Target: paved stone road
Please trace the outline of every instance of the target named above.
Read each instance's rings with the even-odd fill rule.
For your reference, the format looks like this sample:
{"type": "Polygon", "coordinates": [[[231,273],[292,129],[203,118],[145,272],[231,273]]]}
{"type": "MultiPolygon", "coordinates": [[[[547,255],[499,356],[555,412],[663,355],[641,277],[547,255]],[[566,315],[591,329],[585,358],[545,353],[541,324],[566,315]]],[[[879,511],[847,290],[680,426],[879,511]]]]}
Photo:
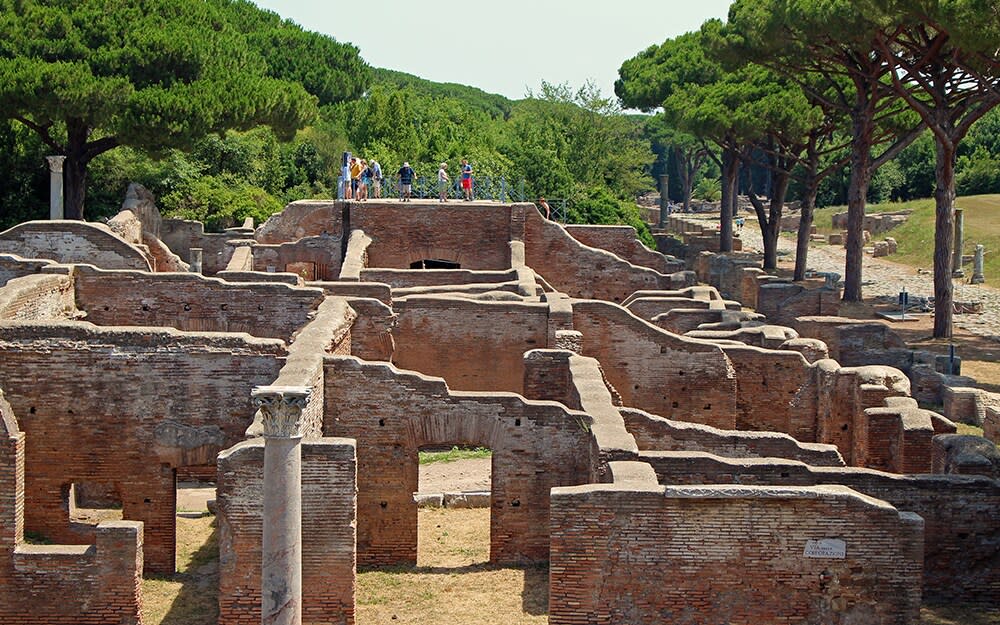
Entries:
{"type": "MultiPolygon", "coordinates": [[[[899,292],[906,290],[912,298],[916,296],[933,297],[933,276],[930,268],[916,270],[910,267],[865,254],[862,264],[863,291],[864,297],[879,296],[897,297],[899,292]]],[[[958,314],[954,316],[955,325],[975,334],[1000,341],[1000,290],[981,285],[975,285],[955,281],[955,301],[960,302],[982,302],[984,312],[980,314],[958,314]]],[[[808,268],[820,272],[833,272],[844,275],[844,247],[814,244],[810,246],[808,268]]],[[[746,250],[763,250],[758,224],[753,218],[747,217],[741,236],[746,250]]],[[[778,245],[779,253],[784,252],[794,255],[795,239],[782,236],[778,245]]]]}

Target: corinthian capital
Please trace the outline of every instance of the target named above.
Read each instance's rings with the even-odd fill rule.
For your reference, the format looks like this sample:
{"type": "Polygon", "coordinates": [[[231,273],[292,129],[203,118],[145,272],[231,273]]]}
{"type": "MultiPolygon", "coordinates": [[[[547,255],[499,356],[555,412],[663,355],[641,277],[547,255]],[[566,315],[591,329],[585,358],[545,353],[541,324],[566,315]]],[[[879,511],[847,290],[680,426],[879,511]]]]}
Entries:
{"type": "Polygon", "coordinates": [[[311,387],[289,386],[260,386],[253,389],[251,394],[254,404],[259,408],[262,418],[263,436],[273,438],[293,438],[301,436],[300,428],[302,411],[308,403],[312,391],[311,387]]]}
{"type": "Polygon", "coordinates": [[[63,173],[63,164],[66,158],[65,156],[46,156],[50,169],[51,173],[63,173]]]}

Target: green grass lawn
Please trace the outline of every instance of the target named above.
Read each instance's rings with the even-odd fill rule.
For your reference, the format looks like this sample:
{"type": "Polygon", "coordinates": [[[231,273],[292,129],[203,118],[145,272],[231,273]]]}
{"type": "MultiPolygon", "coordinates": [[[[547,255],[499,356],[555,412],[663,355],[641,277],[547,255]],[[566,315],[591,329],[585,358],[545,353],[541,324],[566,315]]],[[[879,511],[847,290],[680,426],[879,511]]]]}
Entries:
{"type": "Polygon", "coordinates": [[[452,449],[444,451],[423,451],[419,452],[419,464],[424,465],[439,462],[452,462],[467,459],[487,458],[491,457],[491,450],[486,448],[480,447],[472,449],[456,447],[452,447],[452,449]]]}
{"type": "MultiPolygon", "coordinates": [[[[877,238],[891,236],[898,241],[898,251],[890,260],[919,268],[932,269],[933,259],[935,211],[933,198],[906,202],[868,205],[867,213],[888,212],[909,209],[914,211],[906,223],[877,238]]],[[[974,253],[976,244],[985,245],[985,277],[989,286],[1000,287],[1000,195],[980,195],[958,198],[955,206],[964,209],[964,228],[965,232],[963,253],[970,256],[974,253]]],[[[821,233],[832,233],[832,214],[847,211],[845,206],[817,209],[814,222],[821,233]]],[[[971,266],[967,266],[967,273],[971,273],[971,266]]]]}

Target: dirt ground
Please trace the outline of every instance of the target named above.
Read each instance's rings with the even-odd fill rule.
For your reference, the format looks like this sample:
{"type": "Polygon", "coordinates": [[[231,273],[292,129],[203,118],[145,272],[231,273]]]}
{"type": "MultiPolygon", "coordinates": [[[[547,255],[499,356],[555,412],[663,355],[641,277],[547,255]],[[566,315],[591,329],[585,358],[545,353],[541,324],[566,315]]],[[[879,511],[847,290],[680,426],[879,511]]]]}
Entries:
{"type": "Polygon", "coordinates": [[[423,494],[450,492],[461,492],[486,491],[490,490],[490,458],[477,458],[460,460],[449,462],[437,462],[420,466],[419,485],[419,492],[423,494]]]}

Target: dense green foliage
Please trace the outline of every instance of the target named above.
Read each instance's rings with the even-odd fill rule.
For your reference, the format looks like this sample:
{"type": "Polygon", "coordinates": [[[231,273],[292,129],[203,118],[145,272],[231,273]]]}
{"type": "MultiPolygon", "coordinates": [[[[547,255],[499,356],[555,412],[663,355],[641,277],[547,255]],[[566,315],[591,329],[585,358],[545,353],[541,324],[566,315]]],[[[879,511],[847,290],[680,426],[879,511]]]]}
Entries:
{"type": "Polygon", "coordinates": [[[107,0],[83,0],[73,3],[38,0],[0,0],[0,114],[33,130],[52,151],[66,156],[65,170],[67,217],[82,218],[89,163],[96,157],[122,145],[148,151],[188,147],[209,133],[267,125],[285,139],[316,116],[316,100],[331,102],[360,94],[368,77],[355,49],[307,32],[245,2],[185,0],[143,0],[124,4],[107,0]]]}

